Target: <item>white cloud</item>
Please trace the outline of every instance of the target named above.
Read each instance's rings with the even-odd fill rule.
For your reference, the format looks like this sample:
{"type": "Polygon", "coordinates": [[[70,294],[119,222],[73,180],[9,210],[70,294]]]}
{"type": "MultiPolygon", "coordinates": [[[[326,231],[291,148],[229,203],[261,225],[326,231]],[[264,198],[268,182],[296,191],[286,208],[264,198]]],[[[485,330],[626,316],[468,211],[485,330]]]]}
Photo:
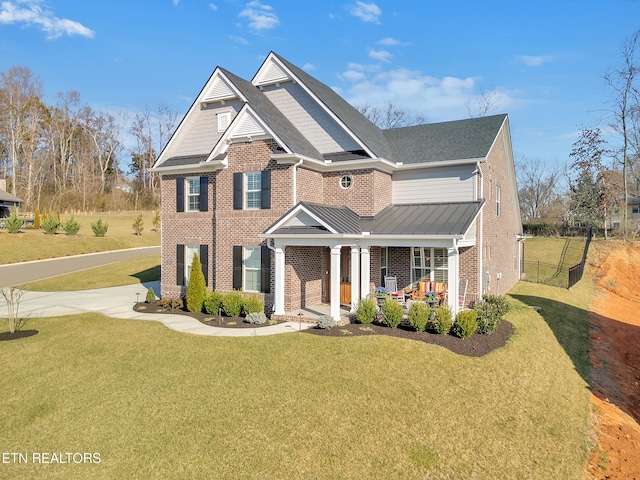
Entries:
{"type": "Polygon", "coordinates": [[[180,1],[181,0],[173,0],[173,4],[176,5],[178,5],[180,1]]]}
{"type": "Polygon", "coordinates": [[[244,17],[248,18],[249,22],[248,27],[253,30],[258,31],[272,29],[278,26],[280,23],[279,19],[271,6],[261,4],[259,0],[255,0],[250,2],[246,5],[245,9],[241,11],[238,17],[242,18],[244,17]]]}
{"type": "Polygon", "coordinates": [[[517,57],[518,60],[528,66],[535,67],[541,66],[546,63],[550,62],[552,60],[552,56],[550,55],[530,56],[522,55],[517,57]]]}
{"type": "Polygon", "coordinates": [[[58,38],[64,35],[74,36],[75,35],[93,38],[95,34],[92,30],[78,22],[69,19],[59,18],[52,12],[42,7],[42,0],[17,0],[15,1],[3,1],[0,5],[0,24],[7,24],[22,23],[39,26],[43,31],[47,33],[47,38],[51,39],[58,38]]]}
{"type": "Polygon", "coordinates": [[[306,71],[312,71],[316,69],[315,65],[314,65],[311,63],[305,63],[302,68],[306,71]]]}
{"type": "MultiPolygon", "coordinates": [[[[426,75],[421,72],[399,68],[371,74],[370,67],[350,64],[348,70],[340,74],[338,78],[352,83],[349,87],[339,90],[352,105],[383,105],[390,102],[403,109],[422,114],[431,122],[444,121],[464,118],[468,117],[467,104],[478,97],[478,79],[474,77],[461,78],[449,77],[438,78],[426,75]]],[[[505,107],[511,102],[511,98],[506,93],[501,91],[501,107],[505,107]]]]}
{"type": "Polygon", "coordinates": [[[388,52],[384,50],[370,50],[369,53],[369,57],[378,60],[385,62],[389,62],[391,58],[392,55],[388,52]]]}
{"type": "Polygon", "coordinates": [[[249,43],[245,38],[231,35],[229,35],[228,38],[235,43],[242,45],[248,45],[249,43]]]}
{"type": "Polygon", "coordinates": [[[372,3],[366,3],[359,1],[354,4],[348,6],[348,12],[357,17],[364,22],[371,23],[380,23],[379,17],[382,15],[382,11],[376,4],[372,3]]]}
{"type": "Polygon", "coordinates": [[[389,37],[387,37],[377,42],[379,45],[390,46],[400,45],[401,43],[400,41],[389,37]]]}
{"type": "Polygon", "coordinates": [[[217,5],[216,5],[212,3],[210,3],[209,6],[211,10],[215,11],[219,10],[218,9],[217,5]]]}

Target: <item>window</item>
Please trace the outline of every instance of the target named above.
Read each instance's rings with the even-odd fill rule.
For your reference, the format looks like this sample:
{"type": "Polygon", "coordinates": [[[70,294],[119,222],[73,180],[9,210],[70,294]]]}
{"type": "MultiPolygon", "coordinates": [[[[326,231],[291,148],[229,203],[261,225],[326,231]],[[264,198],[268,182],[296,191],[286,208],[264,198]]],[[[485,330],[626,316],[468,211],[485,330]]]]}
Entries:
{"type": "Polygon", "coordinates": [[[496,186],[496,199],[495,197],[496,205],[496,216],[500,217],[500,208],[501,194],[500,187],[498,186],[496,186]]]}
{"type": "Polygon", "coordinates": [[[191,177],[186,179],[187,201],[186,203],[187,207],[187,211],[199,211],[200,207],[200,201],[199,203],[200,193],[200,181],[199,177],[191,177]]]}
{"type": "Polygon", "coordinates": [[[381,285],[385,287],[385,277],[387,276],[388,272],[388,247],[382,247],[381,250],[381,285]]]}
{"type": "Polygon", "coordinates": [[[185,245],[185,285],[188,285],[191,273],[193,259],[195,254],[198,254],[198,258],[200,255],[200,245],[185,245]]]}
{"type": "Polygon", "coordinates": [[[184,286],[188,284],[189,279],[191,275],[191,269],[194,255],[197,254],[202,266],[202,272],[204,276],[206,285],[208,285],[208,245],[190,245],[178,244],[176,247],[176,284],[180,286],[184,286]]]}
{"type": "Polygon", "coordinates": [[[265,293],[270,293],[271,273],[271,250],[265,245],[260,246],[246,246],[248,247],[236,246],[233,247],[233,268],[232,289],[250,291],[265,293]]]}
{"type": "Polygon", "coordinates": [[[448,254],[447,249],[441,248],[419,247],[412,247],[412,262],[411,279],[412,283],[423,281],[434,281],[448,284],[448,254]]]}
{"type": "Polygon", "coordinates": [[[632,205],[632,210],[631,208],[632,214],[639,214],[640,212],[640,205],[632,205]]]}
{"type": "Polygon", "coordinates": [[[260,272],[261,268],[260,255],[260,247],[244,247],[244,286],[246,291],[260,291],[260,272]]]}
{"type": "Polygon", "coordinates": [[[245,175],[245,201],[244,205],[245,209],[261,209],[261,172],[247,172],[245,175]]]}
{"type": "Polygon", "coordinates": [[[217,116],[218,128],[218,132],[224,132],[228,126],[230,122],[230,118],[231,114],[230,112],[224,112],[222,113],[218,113],[217,116]]]}
{"type": "Polygon", "coordinates": [[[342,189],[347,189],[351,187],[353,183],[352,177],[348,175],[345,175],[341,177],[340,181],[340,185],[342,189]]]}

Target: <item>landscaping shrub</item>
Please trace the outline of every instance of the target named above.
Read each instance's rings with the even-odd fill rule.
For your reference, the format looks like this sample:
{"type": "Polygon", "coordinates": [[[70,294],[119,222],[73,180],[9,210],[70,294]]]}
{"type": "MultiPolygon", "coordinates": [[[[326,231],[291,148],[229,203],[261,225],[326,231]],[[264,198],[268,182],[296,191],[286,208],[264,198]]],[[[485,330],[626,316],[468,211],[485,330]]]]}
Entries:
{"type": "Polygon", "coordinates": [[[217,315],[222,304],[223,296],[220,292],[212,291],[207,296],[204,301],[204,307],[205,311],[209,314],[213,314],[217,315]]]}
{"type": "Polygon", "coordinates": [[[372,299],[362,299],[359,303],[357,308],[356,315],[357,321],[362,324],[368,324],[372,322],[375,318],[377,310],[377,304],[376,300],[372,299]]]}
{"type": "Polygon", "coordinates": [[[165,298],[158,301],[158,305],[164,308],[178,309],[182,309],[184,305],[182,299],[172,298],[165,298]]]}
{"type": "Polygon", "coordinates": [[[430,318],[431,310],[430,306],[426,303],[422,302],[414,302],[411,307],[408,314],[408,322],[416,331],[421,332],[425,331],[430,318]]]}
{"type": "Polygon", "coordinates": [[[474,312],[476,313],[478,325],[478,333],[485,334],[491,334],[496,330],[500,322],[511,306],[504,296],[484,295],[483,297],[483,301],[475,305],[474,312]]]}
{"type": "Polygon", "coordinates": [[[398,303],[394,301],[386,301],[382,307],[382,312],[384,316],[384,323],[391,328],[395,328],[401,323],[403,314],[403,310],[402,306],[398,303]]]}
{"type": "Polygon", "coordinates": [[[73,215],[72,215],[70,219],[63,223],[62,226],[63,229],[67,235],[73,235],[77,234],[79,230],[81,225],[76,221],[73,215]]]}
{"type": "Polygon", "coordinates": [[[324,316],[319,316],[317,319],[317,327],[321,329],[329,329],[335,326],[337,324],[336,323],[332,317],[327,315],[322,315],[324,316]]]}
{"type": "Polygon", "coordinates": [[[204,301],[207,295],[206,290],[206,284],[202,270],[202,266],[197,254],[194,254],[191,267],[191,272],[186,292],[186,302],[187,310],[191,312],[202,312],[204,301]]]}
{"type": "Polygon", "coordinates": [[[452,325],[452,313],[448,305],[440,305],[435,309],[435,313],[431,323],[432,328],[439,334],[446,335],[451,331],[452,325]]]}
{"type": "Polygon", "coordinates": [[[55,215],[49,214],[41,223],[41,229],[47,234],[55,234],[60,226],[60,222],[55,215]]]}
{"type": "Polygon", "coordinates": [[[143,224],[144,226],[144,221],[142,215],[143,214],[139,214],[134,221],[132,225],[132,227],[134,231],[137,236],[140,236],[142,232],[144,229],[143,224]]]}
{"type": "Polygon", "coordinates": [[[253,313],[259,313],[264,312],[264,302],[258,294],[253,294],[243,299],[243,310],[246,315],[253,313]]]}
{"type": "Polygon", "coordinates": [[[222,304],[226,315],[232,317],[236,317],[241,315],[243,303],[243,298],[242,294],[238,291],[234,290],[223,295],[222,304]]]}
{"type": "Polygon", "coordinates": [[[267,319],[266,315],[264,313],[260,312],[251,312],[246,316],[245,321],[251,324],[262,324],[266,323],[267,319]]]}
{"type": "Polygon", "coordinates": [[[34,223],[33,228],[36,229],[40,229],[41,225],[41,218],[39,209],[36,207],[34,211],[34,223]]]}
{"type": "Polygon", "coordinates": [[[93,232],[96,237],[104,237],[106,234],[108,229],[108,225],[105,221],[104,223],[101,218],[95,222],[91,223],[91,228],[93,232]]]}
{"type": "Polygon", "coordinates": [[[160,227],[161,223],[161,219],[159,211],[156,211],[154,216],[152,220],[152,224],[154,228],[155,231],[158,231],[160,227]]]}
{"type": "Polygon", "coordinates": [[[468,338],[476,332],[478,328],[478,324],[476,319],[476,315],[474,311],[462,311],[457,314],[455,323],[453,327],[454,333],[459,337],[463,339],[468,338]]]}
{"type": "Polygon", "coordinates": [[[15,208],[14,208],[11,213],[10,217],[5,220],[5,225],[7,229],[8,233],[14,234],[18,234],[25,221],[24,219],[17,216],[17,212],[15,208]]]}
{"type": "Polygon", "coordinates": [[[155,301],[156,297],[155,293],[152,287],[150,287],[147,291],[145,301],[147,303],[152,303],[155,301]]]}

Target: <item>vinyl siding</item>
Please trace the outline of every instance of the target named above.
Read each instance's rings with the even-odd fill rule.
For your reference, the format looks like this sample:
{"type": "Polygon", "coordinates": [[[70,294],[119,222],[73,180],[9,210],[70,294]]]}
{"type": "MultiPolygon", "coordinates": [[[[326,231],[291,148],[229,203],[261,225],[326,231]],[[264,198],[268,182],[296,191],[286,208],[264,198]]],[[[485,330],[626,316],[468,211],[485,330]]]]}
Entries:
{"type": "Polygon", "coordinates": [[[302,88],[299,84],[288,82],[277,86],[265,88],[264,93],[276,106],[313,145],[322,154],[344,151],[356,150],[361,148],[308,94],[302,88]]]}
{"type": "Polygon", "coordinates": [[[394,173],[392,183],[392,203],[399,204],[431,203],[444,202],[474,201],[474,166],[458,166],[456,167],[449,167],[402,171],[394,173]]]}

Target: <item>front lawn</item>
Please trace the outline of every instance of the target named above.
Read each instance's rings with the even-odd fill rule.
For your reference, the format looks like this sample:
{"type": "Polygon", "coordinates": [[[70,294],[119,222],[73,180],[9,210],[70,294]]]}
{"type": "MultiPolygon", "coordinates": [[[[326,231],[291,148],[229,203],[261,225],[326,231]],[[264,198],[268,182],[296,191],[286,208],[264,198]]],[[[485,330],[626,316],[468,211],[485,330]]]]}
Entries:
{"type": "Polygon", "coordinates": [[[93,314],[30,320],[25,328],[39,330],[37,335],[0,344],[0,388],[4,399],[0,417],[0,443],[4,452],[42,452],[99,452],[100,464],[0,464],[0,476],[7,478],[389,478],[516,478],[581,479],[587,453],[589,393],[582,368],[575,365],[582,343],[562,321],[569,306],[574,314],[568,321],[581,324],[584,281],[570,291],[554,288],[554,298],[545,304],[542,315],[522,302],[533,302],[540,286],[522,283],[512,292],[519,297],[507,317],[517,331],[505,347],[480,358],[463,357],[435,345],[383,336],[332,338],[299,333],[243,338],[203,337],[178,333],[152,322],[112,319],[93,314]]]}

